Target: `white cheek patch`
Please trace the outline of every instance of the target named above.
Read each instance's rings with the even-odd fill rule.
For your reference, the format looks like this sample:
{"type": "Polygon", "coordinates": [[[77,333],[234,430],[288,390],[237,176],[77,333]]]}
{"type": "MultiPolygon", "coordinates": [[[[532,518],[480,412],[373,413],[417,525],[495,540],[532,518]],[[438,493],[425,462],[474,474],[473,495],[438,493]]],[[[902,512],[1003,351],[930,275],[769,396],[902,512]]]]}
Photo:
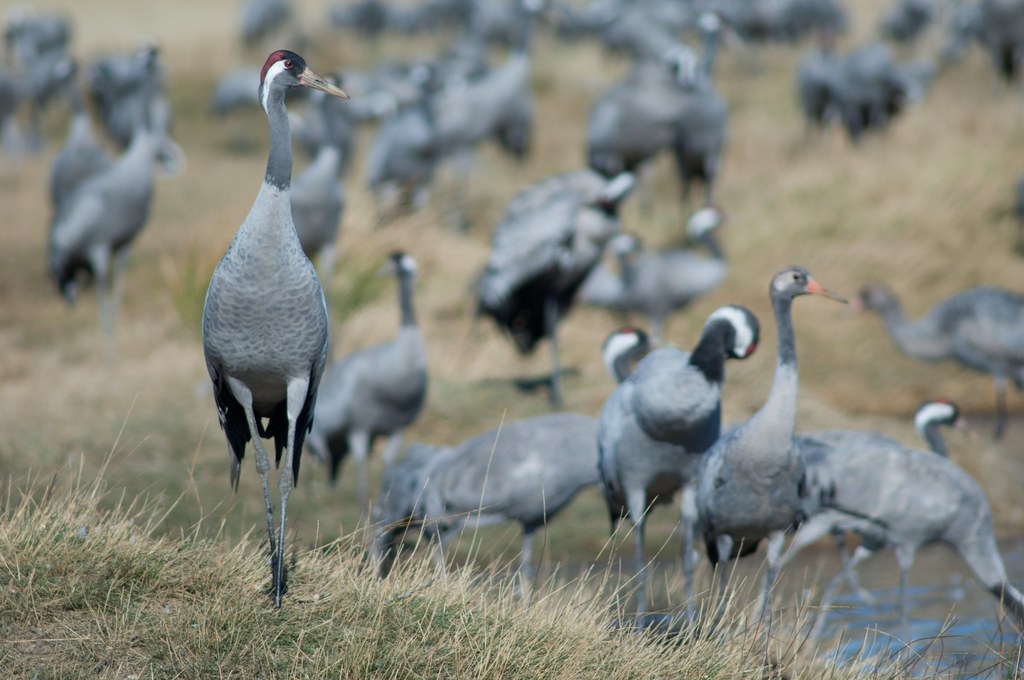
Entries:
{"type": "Polygon", "coordinates": [[[705,327],[717,320],[724,319],[734,327],[736,337],[733,352],[738,357],[745,357],[754,340],[754,331],[749,322],[745,313],[734,306],[725,306],[712,313],[705,324],[705,327]]]}
{"type": "Polygon", "coordinates": [[[955,413],[954,408],[951,404],[939,402],[931,402],[922,406],[915,415],[914,422],[915,428],[919,434],[923,437],[924,430],[929,423],[951,421],[955,413]]]}
{"type": "Polygon", "coordinates": [[[613,378],[618,379],[615,370],[615,360],[637,346],[639,339],[635,333],[616,333],[607,340],[603,349],[603,359],[606,369],[613,378]]]}
{"type": "Polygon", "coordinates": [[[401,259],[401,265],[403,269],[412,273],[416,273],[418,270],[418,266],[414,258],[409,255],[403,255],[401,259]]]}
{"type": "Polygon", "coordinates": [[[688,225],[688,231],[691,236],[699,236],[715,228],[719,223],[721,219],[719,212],[715,208],[707,207],[699,210],[690,218],[688,225]]]}
{"type": "Polygon", "coordinates": [[[262,85],[261,100],[261,105],[266,113],[267,110],[269,94],[273,80],[286,70],[284,64],[285,60],[281,60],[274,63],[267,72],[262,85]]]}

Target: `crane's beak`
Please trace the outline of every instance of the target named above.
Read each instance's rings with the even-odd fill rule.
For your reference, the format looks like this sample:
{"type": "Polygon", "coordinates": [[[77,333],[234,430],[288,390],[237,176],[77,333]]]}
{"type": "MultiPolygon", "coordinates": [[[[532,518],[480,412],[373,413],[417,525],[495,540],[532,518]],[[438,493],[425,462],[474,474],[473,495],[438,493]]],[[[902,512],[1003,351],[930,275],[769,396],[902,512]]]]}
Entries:
{"type": "Polygon", "coordinates": [[[808,293],[822,295],[838,301],[844,303],[848,302],[846,298],[840,294],[827,288],[820,284],[817,280],[810,278],[807,283],[806,290],[808,293]]]}
{"type": "Polygon", "coordinates": [[[300,83],[304,86],[319,90],[331,95],[345,99],[350,99],[349,95],[340,88],[332,84],[323,77],[307,67],[299,76],[300,83]]]}

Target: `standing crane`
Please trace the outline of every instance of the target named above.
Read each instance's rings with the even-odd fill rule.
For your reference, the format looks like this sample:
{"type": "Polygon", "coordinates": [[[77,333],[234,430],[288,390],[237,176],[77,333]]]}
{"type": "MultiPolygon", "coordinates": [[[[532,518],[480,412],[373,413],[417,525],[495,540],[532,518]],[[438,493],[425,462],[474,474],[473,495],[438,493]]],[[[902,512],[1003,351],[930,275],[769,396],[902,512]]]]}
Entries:
{"type": "Polygon", "coordinates": [[[250,211],[213,274],[206,296],[202,330],[205,359],[213,384],[219,419],[228,440],[232,487],[237,491],[241,464],[247,444],[251,439],[263,488],[271,559],[274,604],[280,609],[285,583],[283,556],[288,498],[297,477],[304,439],[312,424],[317,391],[328,353],[328,318],[323,289],[311,262],[303,253],[291,216],[290,194],[292,151],[284,93],[294,87],[310,87],[344,99],[349,95],[311,70],[299,54],[281,49],[270,54],[262,69],[259,90],[260,102],[268,118],[270,147],[264,180],[250,211]],[[285,459],[280,475],[280,529],[275,542],[273,510],[269,490],[269,462],[260,439],[274,438],[277,466],[285,459]]]}
{"type": "Polygon", "coordinates": [[[996,389],[996,423],[993,437],[999,440],[1004,433],[1007,419],[1005,392],[1007,381],[1012,381],[1019,390],[1024,390],[1024,296],[1005,290],[985,287],[966,290],[936,304],[925,316],[913,321],[906,319],[897,296],[884,285],[873,283],[862,287],[859,298],[859,307],[880,314],[893,341],[904,353],[926,361],[954,359],[968,368],[992,375],[996,389]]]}
{"type": "Polygon", "coordinates": [[[624,172],[609,181],[592,170],[582,170],[549,177],[524,189],[510,202],[493,238],[491,255],[476,284],[479,313],[491,316],[500,327],[512,336],[520,353],[528,355],[545,336],[551,341],[552,370],[550,382],[550,401],[557,406],[562,402],[559,358],[556,331],[560,319],[567,314],[577,291],[600,257],[606,244],[618,230],[618,205],[635,183],[632,173],[624,172]]]}

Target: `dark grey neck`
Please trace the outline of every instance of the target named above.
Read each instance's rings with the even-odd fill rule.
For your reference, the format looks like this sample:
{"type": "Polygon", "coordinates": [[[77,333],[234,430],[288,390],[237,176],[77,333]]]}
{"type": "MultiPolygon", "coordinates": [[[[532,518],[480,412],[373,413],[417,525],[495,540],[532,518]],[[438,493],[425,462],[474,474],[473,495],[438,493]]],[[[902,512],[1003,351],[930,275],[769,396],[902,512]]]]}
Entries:
{"type": "Polygon", "coordinates": [[[283,191],[290,188],[292,168],[292,154],[290,128],[284,98],[284,90],[272,89],[269,94],[267,102],[267,113],[270,136],[270,146],[264,182],[283,191]]]}
{"type": "Polygon", "coordinates": [[[732,327],[726,320],[717,320],[705,329],[697,346],[691,354],[689,363],[699,369],[709,383],[720,384],[724,378],[724,364],[726,353],[726,337],[732,327]]]}
{"type": "Polygon", "coordinates": [[[709,231],[703,234],[698,238],[699,242],[705,246],[714,259],[724,261],[725,257],[724,253],[713,233],[709,231]]]}
{"type": "Polygon", "coordinates": [[[944,457],[949,458],[948,450],[945,444],[944,439],[939,431],[939,425],[934,422],[930,422],[924,428],[922,435],[927,443],[932,452],[944,457]]]}
{"type": "Polygon", "coordinates": [[[402,327],[416,326],[416,320],[413,299],[413,290],[414,276],[410,273],[403,272],[398,275],[399,291],[399,301],[402,327]]]}

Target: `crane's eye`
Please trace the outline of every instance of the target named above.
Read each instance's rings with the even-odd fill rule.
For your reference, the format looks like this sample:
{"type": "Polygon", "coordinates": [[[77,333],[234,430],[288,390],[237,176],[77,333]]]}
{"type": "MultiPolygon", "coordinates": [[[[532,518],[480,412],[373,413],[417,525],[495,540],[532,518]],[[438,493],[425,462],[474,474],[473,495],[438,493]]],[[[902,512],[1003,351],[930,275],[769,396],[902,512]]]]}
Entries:
{"type": "Polygon", "coordinates": [[[289,59],[284,61],[284,67],[287,69],[291,69],[293,65],[293,61],[289,59]]]}

